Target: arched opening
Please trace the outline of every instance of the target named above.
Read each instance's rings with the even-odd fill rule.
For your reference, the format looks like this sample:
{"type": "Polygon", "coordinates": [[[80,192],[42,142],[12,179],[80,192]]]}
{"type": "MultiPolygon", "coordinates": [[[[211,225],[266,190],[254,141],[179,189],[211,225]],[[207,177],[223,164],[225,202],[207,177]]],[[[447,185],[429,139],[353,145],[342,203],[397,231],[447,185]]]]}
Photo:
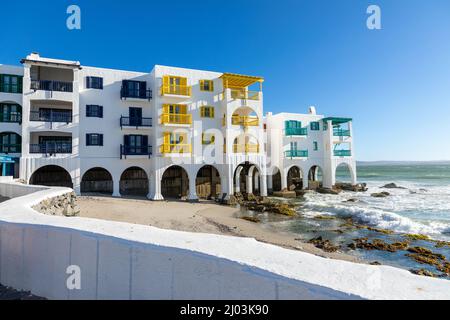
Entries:
{"type": "Polygon", "coordinates": [[[243,106],[235,110],[232,116],[232,125],[237,125],[245,127],[255,127],[259,126],[259,119],[255,111],[251,108],[247,106],[243,106]]]}
{"type": "Polygon", "coordinates": [[[256,195],[260,195],[261,177],[258,168],[253,164],[247,162],[239,165],[236,169],[233,176],[234,181],[233,181],[235,193],[252,193],[256,195]]]}
{"type": "Polygon", "coordinates": [[[289,190],[302,190],[303,188],[303,175],[302,171],[299,167],[295,166],[294,166],[289,169],[287,176],[287,186],[289,190]]]}
{"type": "Polygon", "coordinates": [[[146,196],[149,192],[149,182],[148,177],[146,173],[142,168],[136,167],[130,167],[123,172],[120,179],[120,195],[141,196],[146,196]]]}
{"type": "Polygon", "coordinates": [[[3,132],[1,133],[0,134],[0,153],[6,154],[17,153],[21,153],[21,137],[19,134],[12,132],[3,132]]]}
{"type": "Polygon", "coordinates": [[[113,179],[111,174],[104,168],[97,167],[89,170],[83,175],[81,183],[81,193],[94,193],[107,194],[111,195],[113,192],[113,179]]]}
{"type": "Polygon", "coordinates": [[[167,199],[168,198],[172,198],[179,199],[188,195],[189,181],[188,175],[186,171],[182,167],[178,166],[172,166],[165,170],[161,182],[161,192],[163,197],[167,199]]]}
{"type": "Polygon", "coordinates": [[[308,173],[309,190],[310,189],[316,189],[323,186],[323,172],[320,166],[315,165],[311,167],[308,173]]]}
{"type": "Polygon", "coordinates": [[[274,171],[271,177],[272,179],[272,189],[273,191],[278,192],[282,190],[282,178],[280,170],[278,168],[274,168],[274,171]]]}
{"type": "Polygon", "coordinates": [[[336,183],[351,183],[352,181],[352,171],[350,166],[346,163],[340,163],[336,168],[335,173],[336,183]]]}
{"type": "Polygon", "coordinates": [[[252,153],[259,153],[260,149],[259,143],[257,138],[249,134],[241,134],[234,139],[233,146],[233,153],[243,153],[247,154],[252,153]]]}
{"type": "Polygon", "coordinates": [[[198,197],[205,199],[210,199],[218,197],[221,193],[221,181],[219,171],[213,166],[209,165],[205,165],[198,171],[196,179],[196,192],[198,197]]]}
{"type": "Polygon", "coordinates": [[[59,166],[53,165],[49,165],[40,168],[33,173],[30,179],[30,184],[35,185],[51,186],[66,187],[73,188],[73,185],[71,177],[68,171],[63,168],[59,166]]]}

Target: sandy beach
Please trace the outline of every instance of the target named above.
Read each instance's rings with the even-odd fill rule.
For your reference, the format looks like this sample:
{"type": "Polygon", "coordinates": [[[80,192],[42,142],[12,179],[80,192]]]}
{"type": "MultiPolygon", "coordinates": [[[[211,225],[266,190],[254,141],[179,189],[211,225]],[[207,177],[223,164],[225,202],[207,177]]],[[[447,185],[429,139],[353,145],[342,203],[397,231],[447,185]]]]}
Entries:
{"type": "Polygon", "coordinates": [[[303,251],[324,257],[355,262],[362,262],[355,257],[339,252],[329,253],[325,252],[311,244],[297,240],[294,234],[275,232],[266,226],[235,217],[240,208],[219,205],[209,201],[202,201],[198,203],[191,203],[180,201],[171,201],[155,202],[144,199],[131,199],[96,196],[80,196],[77,201],[80,208],[80,217],[84,217],[153,226],[159,228],[183,231],[227,235],[254,238],[259,241],[281,246],[287,248],[303,251]]]}

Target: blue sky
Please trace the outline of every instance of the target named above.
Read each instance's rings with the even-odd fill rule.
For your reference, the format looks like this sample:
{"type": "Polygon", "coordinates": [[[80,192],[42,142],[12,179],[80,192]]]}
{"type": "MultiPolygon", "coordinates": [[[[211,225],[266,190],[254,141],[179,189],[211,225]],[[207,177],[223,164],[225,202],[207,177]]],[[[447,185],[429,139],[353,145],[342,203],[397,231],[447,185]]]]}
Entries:
{"type": "Polygon", "coordinates": [[[150,71],[154,64],[159,64],[264,76],[265,111],[306,112],[308,106],[315,105],[320,114],[352,117],[354,121],[356,154],[359,160],[450,160],[450,0],[407,0],[384,1],[344,0],[338,1],[310,0],[306,1],[260,0],[222,1],[216,0],[122,1],[91,0],[87,1],[1,1],[2,22],[0,64],[15,64],[29,52],[36,51],[45,56],[79,61],[85,65],[144,71],[150,71]],[[66,28],[66,8],[71,4],[80,5],[82,13],[82,30],[70,31],[66,28]],[[366,8],[371,4],[380,5],[382,13],[382,30],[367,30],[366,25],[366,8]]]}

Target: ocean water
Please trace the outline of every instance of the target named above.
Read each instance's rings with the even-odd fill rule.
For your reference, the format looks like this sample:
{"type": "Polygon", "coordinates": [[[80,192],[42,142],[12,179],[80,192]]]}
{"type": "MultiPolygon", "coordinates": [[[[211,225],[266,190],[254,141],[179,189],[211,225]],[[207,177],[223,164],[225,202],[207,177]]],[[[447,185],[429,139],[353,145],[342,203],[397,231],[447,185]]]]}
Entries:
{"type": "MultiPolygon", "coordinates": [[[[336,215],[342,217],[350,217],[362,224],[403,233],[418,233],[425,234],[435,239],[450,241],[450,165],[365,165],[358,167],[358,181],[367,183],[369,190],[365,193],[344,192],[337,196],[311,193],[306,195],[306,201],[301,212],[308,216],[324,214],[336,215]],[[373,198],[370,194],[382,191],[390,192],[391,196],[384,198],[373,198]],[[394,183],[406,189],[386,189],[380,188],[389,183],[394,183]],[[350,198],[357,199],[356,203],[344,202],[350,198]]],[[[337,175],[337,180],[345,182],[348,178],[348,173],[344,170],[338,170],[337,175]]]]}
{"type": "MultiPolygon", "coordinates": [[[[298,238],[306,241],[320,236],[331,241],[336,245],[340,246],[341,250],[369,262],[377,261],[384,264],[411,270],[425,269],[440,274],[438,270],[433,266],[418,263],[406,255],[408,252],[403,250],[393,253],[375,250],[370,251],[358,249],[354,250],[347,249],[353,239],[366,237],[370,240],[380,239],[390,243],[405,240],[405,234],[426,234],[432,239],[450,241],[450,164],[444,165],[364,165],[358,167],[358,183],[366,182],[369,189],[366,193],[343,192],[338,195],[327,195],[315,193],[307,193],[304,199],[294,200],[298,206],[299,218],[284,218],[266,215],[264,221],[267,225],[275,230],[294,233],[298,238]],[[339,231],[344,221],[349,218],[359,224],[376,228],[391,230],[394,234],[385,234],[365,229],[354,229],[343,233],[339,231]],[[387,190],[391,195],[385,198],[373,198],[370,194],[387,190]],[[403,189],[385,189],[381,187],[389,183],[394,183],[403,189]],[[336,218],[331,220],[322,220],[314,217],[328,215],[336,218]],[[349,199],[356,199],[356,202],[348,202],[349,199]]],[[[411,242],[410,246],[421,246],[443,255],[450,261],[450,247],[446,246],[441,248],[431,241],[416,240],[411,242]]],[[[337,181],[349,182],[349,173],[344,170],[337,170],[337,181]]]]}

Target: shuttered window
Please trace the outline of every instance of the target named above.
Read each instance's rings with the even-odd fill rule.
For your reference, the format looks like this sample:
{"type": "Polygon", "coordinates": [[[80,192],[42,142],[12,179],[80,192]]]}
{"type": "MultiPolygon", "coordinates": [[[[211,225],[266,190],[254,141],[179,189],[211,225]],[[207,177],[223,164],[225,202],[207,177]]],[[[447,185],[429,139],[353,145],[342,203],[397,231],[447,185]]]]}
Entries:
{"type": "Polygon", "coordinates": [[[203,118],[214,118],[214,107],[210,106],[202,106],[201,108],[200,106],[200,111],[202,119],[203,118]]]}
{"type": "Polygon", "coordinates": [[[210,92],[214,91],[214,84],[213,80],[200,80],[200,90],[202,91],[206,91],[210,92]]]}
{"type": "Polygon", "coordinates": [[[4,74],[0,74],[0,92],[11,93],[22,93],[23,77],[24,76],[12,75],[4,74]]]}
{"type": "Polygon", "coordinates": [[[103,118],[103,106],[95,105],[87,105],[86,108],[86,117],[94,117],[103,118]]]}
{"type": "Polygon", "coordinates": [[[86,88],[98,89],[102,90],[103,88],[103,78],[99,77],[92,77],[88,76],[87,78],[86,76],[86,88]]]}
{"type": "Polygon", "coordinates": [[[311,122],[310,125],[310,127],[312,131],[316,131],[320,130],[320,126],[319,122],[311,122]]]}
{"type": "Polygon", "coordinates": [[[86,135],[86,145],[89,146],[103,146],[103,134],[91,133],[87,134],[86,135]]]}

